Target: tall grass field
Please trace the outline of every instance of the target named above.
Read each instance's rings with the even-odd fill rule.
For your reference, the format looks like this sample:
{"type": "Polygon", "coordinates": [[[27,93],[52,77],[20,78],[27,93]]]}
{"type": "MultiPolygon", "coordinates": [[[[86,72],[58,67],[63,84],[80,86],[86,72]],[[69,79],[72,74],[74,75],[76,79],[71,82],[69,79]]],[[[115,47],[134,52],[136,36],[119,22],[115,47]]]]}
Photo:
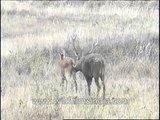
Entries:
{"type": "Polygon", "coordinates": [[[42,120],[81,119],[79,118],[88,119],[159,119],[159,113],[159,59],[159,1],[44,1],[33,1],[2,1],[1,4],[1,118],[4,120],[42,120]],[[59,53],[64,50],[66,56],[76,60],[74,53],[72,39],[71,35],[77,35],[76,46],[79,52],[87,53],[91,48],[93,43],[98,40],[98,44],[92,52],[101,54],[105,60],[105,84],[106,88],[105,95],[106,102],[102,101],[102,89],[100,95],[96,96],[97,87],[93,79],[91,87],[91,96],[88,96],[87,82],[81,72],[77,72],[76,76],[78,89],[77,94],[74,88],[74,84],[73,79],[68,77],[68,85],[63,91],[60,85],[62,81],[62,77],[60,72],[59,59],[60,61],[59,53]],[[80,102],[77,100],[83,100],[80,102]]]}

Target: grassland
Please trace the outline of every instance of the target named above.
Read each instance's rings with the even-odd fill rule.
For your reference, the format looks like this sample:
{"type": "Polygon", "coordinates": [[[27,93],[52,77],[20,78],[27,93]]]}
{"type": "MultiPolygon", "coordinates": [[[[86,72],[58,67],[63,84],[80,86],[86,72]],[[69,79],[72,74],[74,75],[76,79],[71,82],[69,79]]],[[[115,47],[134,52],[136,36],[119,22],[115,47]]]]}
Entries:
{"type": "MultiPolygon", "coordinates": [[[[1,111],[2,119],[7,120],[29,120],[75,118],[149,118],[158,118],[159,116],[158,112],[159,108],[158,102],[159,94],[158,88],[159,84],[159,71],[158,67],[159,65],[159,8],[159,1],[141,1],[137,2],[127,1],[120,2],[116,1],[87,2],[61,1],[52,2],[48,1],[2,1],[1,16],[1,111]],[[67,90],[62,91],[60,87],[61,78],[58,64],[59,56],[58,54],[61,49],[65,49],[66,55],[75,58],[70,36],[74,34],[78,35],[77,46],[79,51],[87,52],[94,41],[98,39],[99,43],[93,52],[102,54],[105,58],[106,66],[106,98],[111,99],[117,98],[118,99],[124,98],[130,101],[126,104],[62,104],[58,103],[50,104],[46,103],[42,104],[34,104],[32,99],[57,99],[63,97],[91,98],[87,95],[87,87],[85,79],[81,73],[77,73],[78,92],[76,94],[73,85],[72,79],[69,79],[69,85],[67,90]]],[[[96,98],[96,86],[94,82],[92,84],[92,98],[96,98]]]]}

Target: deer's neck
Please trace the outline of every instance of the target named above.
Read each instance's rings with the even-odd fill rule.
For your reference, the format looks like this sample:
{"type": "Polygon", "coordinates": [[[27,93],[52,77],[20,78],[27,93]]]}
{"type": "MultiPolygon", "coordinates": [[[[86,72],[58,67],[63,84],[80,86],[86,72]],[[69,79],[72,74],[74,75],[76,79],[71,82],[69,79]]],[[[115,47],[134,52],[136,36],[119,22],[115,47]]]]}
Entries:
{"type": "Polygon", "coordinates": [[[79,72],[77,71],[82,71],[81,66],[79,65],[76,66],[76,71],[79,72]]]}
{"type": "Polygon", "coordinates": [[[82,73],[82,65],[84,60],[83,59],[82,57],[78,62],[76,67],[76,71],[81,71],[82,73]]]}

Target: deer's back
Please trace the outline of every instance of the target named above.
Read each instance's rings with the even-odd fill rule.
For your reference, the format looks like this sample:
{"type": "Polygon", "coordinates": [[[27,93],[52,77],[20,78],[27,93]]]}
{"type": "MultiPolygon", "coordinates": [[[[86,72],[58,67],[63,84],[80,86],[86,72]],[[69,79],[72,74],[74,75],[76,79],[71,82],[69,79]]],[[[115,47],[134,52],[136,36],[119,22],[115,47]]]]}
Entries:
{"type": "Polygon", "coordinates": [[[66,68],[74,65],[75,63],[75,62],[72,58],[66,57],[64,59],[60,61],[60,66],[64,68],[66,68]]]}
{"type": "Polygon", "coordinates": [[[83,64],[82,67],[82,72],[85,74],[90,76],[91,77],[98,77],[103,74],[104,74],[105,67],[104,60],[103,56],[99,54],[93,53],[92,54],[86,55],[84,58],[83,64]]]}

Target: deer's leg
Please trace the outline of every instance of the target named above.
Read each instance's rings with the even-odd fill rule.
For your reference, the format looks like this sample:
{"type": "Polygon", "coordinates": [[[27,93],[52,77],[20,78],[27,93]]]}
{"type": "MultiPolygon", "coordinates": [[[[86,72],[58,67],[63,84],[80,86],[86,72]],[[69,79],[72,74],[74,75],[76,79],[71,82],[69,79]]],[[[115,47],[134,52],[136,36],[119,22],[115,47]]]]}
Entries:
{"type": "Polygon", "coordinates": [[[90,97],[91,91],[90,87],[92,82],[92,77],[88,76],[85,76],[87,82],[88,88],[88,93],[90,97]]]}
{"type": "Polygon", "coordinates": [[[61,82],[62,88],[62,92],[63,90],[64,86],[64,82],[65,80],[67,85],[67,81],[65,76],[63,76],[62,79],[62,84],[61,82]]]}
{"type": "Polygon", "coordinates": [[[59,85],[62,86],[62,90],[63,92],[64,82],[65,81],[66,81],[66,85],[67,85],[67,81],[64,70],[61,70],[62,78],[62,83],[59,85]]]}
{"type": "Polygon", "coordinates": [[[69,74],[70,79],[71,78],[73,74],[71,66],[69,69],[68,67],[69,74]]]}
{"type": "Polygon", "coordinates": [[[105,99],[105,85],[104,81],[105,79],[105,75],[101,75],[101,77],[100,77],[102,82],[103,90],[103,99],[105,99]]]}
{"type": "Polygon", "coordinates": [[[73,79],[75,83],[75,84],[76,94],[77,92],[77,84],[76,77],[76,73],[73,73],[73,79]]]}
{"type": "Polygon", "coordinates": [[[66,85],[65,89],[67,90],[68,82],[65,76],[66,85]]]}
{"type": "Polygon", "coordinates": [[[96,76],[95,81],[97,88],[97,98],[99,96],[99,92],[101,87],[100,88],[99,81],[99,77],[97,77],[96,76]]]}
{"type": "Polygon", "coordinates": [[[71,67],[68,68],[69,78],[72,80],[70,88],[72,92],[74,88],[73,85],[74,87],[73,83],[74,85],[73,81],[74,79],[72,69],[71,67]]]}

